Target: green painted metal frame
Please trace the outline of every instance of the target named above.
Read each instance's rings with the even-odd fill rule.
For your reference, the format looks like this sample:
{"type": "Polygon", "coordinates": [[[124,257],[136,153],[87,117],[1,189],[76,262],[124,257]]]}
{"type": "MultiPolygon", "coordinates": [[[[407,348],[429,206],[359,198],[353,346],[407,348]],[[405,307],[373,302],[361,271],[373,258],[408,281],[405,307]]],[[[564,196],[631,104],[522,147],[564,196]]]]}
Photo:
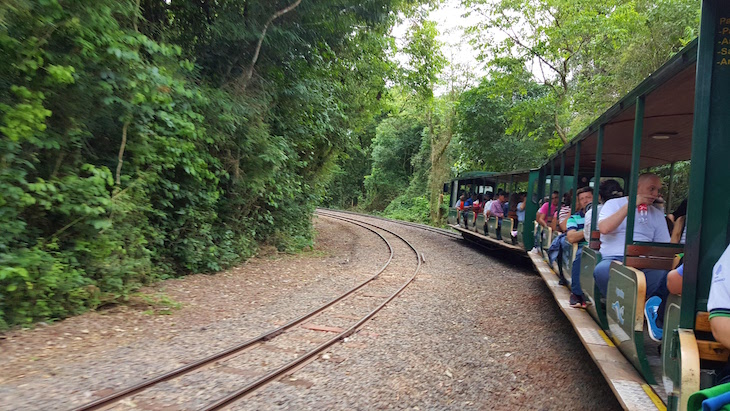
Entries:
{"type": "Polygon", "coordinates": [[[625,248],[633,243],[635,218],[637,205],[636,202],[638,187],[637,183],[639,174],[641,146],[645,106],[645,95],[639,95],[636,100],[636,112],[635,116],[631,166],[631,173],[628,183],[629,187],[628,207],[625,242],[625,248]]]}
{"type": "MultiPolygon", "coordinates": [[[[560,197],[559,201],[562,202],[562,196],[565,191],[565,152],[561,152],[560,170],[560,174],[559,187],[560,197]]],[[[560,202],[559,204],[558,209],[560,209],[560,202]]]]}
{"type": "MultiPolygon", "coordinates": [[[[644,348],[644,339],[643,332],[635,329],[643,327],[643,313],[641,317],[641,324],[636,324],[636,316],[637,310],[643,311],[643,303],[647,295],[640,295],[639,288],[640,279],[635,271],[615,261],[611,263],[606,302],[607,319],[612,339],[616,345],[649,384],[657,384],[650,366],[644,348]],[[636,306],[637,300],[641,302],[641,307],[636,306]],[[625,305],[620,305],[622,300],[625,305]]],[[[639,274],[643,278],[643,273],[639,274]]]]}
{"type": "MultiPolygon", "coordinates": [[[[601,166],[605,132],[605,124],[600,124],[598,132],[596,154],[596,162],[594,172],[594,193],[592,205],[592,210],[596,210],[600,196],[599,191],[601,176],[601,166]]],[[[598,213],[594,211],[591,214],[591,230],[598,230],[597,224],[598,218],[598,213]]]]}
{"type": "Polygon", "coordinates": [[[525,209],[525,219],[523,223],[523,242],[526,250],[530,250],[535,246],[534,229],[534,224],[535,218],[538,208],[536,203],[532,201],[534,193],[533,190],[539,190],[539,179],[541,174],[540,170],[531,170],[528,179],[528,186],[525,209]]]}
{"type": "Polygon", "coordinates": [[[586,309],[589,313],[604,330],[608,330],[608,324],[605,312],[601,306],[600,299],[600,292],[596,284],[593,274],[595,267],[602,259],[601,253],[584,245],[584,247],[581,258],[581,272],[580,276],[581,288],[586,296],[587,295],[592,303],[586,309]]]}
{"type": "Polygon", "coordinates": [[[681,302],[681,296],[670,294],[667,300],[664,319],[664,326],[665,332],[663,338],[663,347],[661,355],[662,359],[662,379],[665,383],[665,387],[669,386],[666,381],[670,381],[672,390],[666,393],[668,397],[668,409],[677,409],[681,390],[681,377],[682,377],[680,357],[680,346],[678,329],[680,320],[681,302]]]}
{"type": "Polygon", "coordinates": [[[574,214],[576,211],[577,193],[579,177],[579,170],[581,146],[580,140],[576,145],[576,146],[573,175],[573,182],[572,186],[573,192],[571,209],[571,213],[574,214]]]}
{"type": "Polygon", "coordinates": [[[670,166],[670,168],[668,190],[667,196],[665,200],[665,211],[668,215],[671,211],[670,209],[672,197],[673,197],[674,179],[675,163],[673,162],[670,166]]]}
{"type": "Polygon", "coordinates": [[[730,198],[727,194],[730,189],[730,182],[727,178],[727,159],[730,155],[730,125],[727,120],[730,116],[730,66],[718,64],[722,39],[729,39],[730,35],[722,33],[730,29],[727,19],[722,26],[719,21],[730,16],[730,2],[721,0],[704,0],[702,4],[700,30],[698,42],[692,151],[690,178],[685,255],[685,274],[683,278],[683,301],[692,303],[683,305],[680,320],[680,327],[693,329],[695,319],[695,311],[705,311],[710,284],[712,267],[724,250],[729,237],[728,220],[730,212],[730,198]]]}

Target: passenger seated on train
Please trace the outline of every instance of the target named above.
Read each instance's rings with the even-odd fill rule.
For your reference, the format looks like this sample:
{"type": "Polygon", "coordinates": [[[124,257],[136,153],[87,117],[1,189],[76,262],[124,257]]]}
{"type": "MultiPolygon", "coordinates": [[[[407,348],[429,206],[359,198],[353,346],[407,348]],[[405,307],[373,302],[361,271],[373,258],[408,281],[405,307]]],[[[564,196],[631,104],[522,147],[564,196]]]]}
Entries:
{"type": "Polygon", "coordinates": [[[483,195],[481,192],[480,194],[476,195],[476,199],[474,201],[472,205],[472,209],[474,212],[474,216],[473,223],[476,224],[478,214],[482,213],[483,211],[484,200],[483,195]]]}
{"type": "Polygon", "coordinates": [[[578,208],[576,212],[568,218],[566,225],[566,239],[569,244],[577,244],[578,246],[574,261],[571,270],[571,293],[569,303],[572,308],[586,308],[588,304],[584,297],[580,284],[580,266],[582,251],[582,247],[588,244],[583,235],[583,229],[585,222],[585,211],[588,205],[592,204],[593,196],[593,190],[589,187],[583,187],[577,191],[576,204],[578,208]]]}
{"type": "Polygon", "coordinates": [[[553,191],[550,202],[546,202],[541,206],[536,215],[536,219],[539,225],[545,228],[549,227],[553,220],[557,218],[559,195],[559,191],[553,191]]]}
{"type": "MultiPolygon", "coordinates": [[[[609,277],[609,270],[611,261],[623,261],[628,210],[628,196],[606,201],[600,211],[598,221],[598,226],[600,233],[602,262],[598,263],[594,271],[594,277],[602,295],[606,297],[609,277]]],[[[634,236],[634,241],[668,243],[670,238],[663,213],[651,205],[657,197],[662,186],[661,179],[653,173],[645,173],[639,177],[636,203],[637,209],[631,211],[635,213],[634,236]]],[[[667,270],[651,269],[644,269],[646,280],[646,297],[658,296],[661,300],[665,300],[668,292],[666,286],[667,270]]],[[[650,337],[656,341],[661,341],[661,328],[649,327],[650,337]]],[[[663,319],[663,312],[659,312],[656,320],[657,324],[661,324],[663,319]]]]}
{"type": "Polygon", "coordinates": [[[671,242],[673,243],[686,244],[686,219],[687,199],[684,199],[675,211],[667,216],[668,219],[674,222],[673,230],[671,232],[671,242]]]}
{"type": "MultiPolygon", "coordinates": [[[[518,207],[521,199],[520,193],[513,193],[510,195],[508,212],[507,217],[513,220],[513,230],[511,231],[512,243],[515,244],[517,243],[518,225],[520,221],[518,215],[518,207]]],[[[524,219],[524,212],[523,217],[524,219]]]]}
{"type": "Polygon", "coordinates": [[[667,286],[668,292],[672,294],[681,295],[682,291],[682,284],[683,278],[684,264],[680,264],[678,267],[670,271],[667,276],[667,286]]]}
{"type": "Polygon", "coordinates": [[[517,207],[516,212],[518,220],[518,222],[523,222],[524,224],[525,218],[526,199],[527,193],[525,192],[521,192],[518,197],[519,201],[517,203],[517,207]]]}
{"type": "Polygon", "coordinates": [[[492,202],[490,215],[497,218],[497,222],[496,235],[497,239],[501,240],[501,221],[504,216],[503,203],[506,202],[506,196],[509,194],[502,191],[498,195],[497,200],[492,202]]]}
{"type": "Polygon", "coordinates": [[[572,189],[563,195],[563,199],[558,215],[558,222],[554,230],[561,232],[566,232],[566,224],[568,219],[571,215],[572,193],[572,189]]]}
{"type": "Polygon", "coordinates": [[[483,209],[484,219],[485,217],[484,231],[484,235],[487,235],[488,230],[488,226],[487,222],[491,212],[491,207],[494,200],[493,199],[493,195],[490,191],[486,195],[485,201],[483,209]]]}
{"type": "Polygon", "coordinates": [[[459,210],[463,210],[463,205],[466,198],[466,197],[465,193],[462,192],[456,202],[454,206],[456,208],[459,210]]]}
{"type": "MultiPolygon", "coordinates": [[[[611,199],[623,197],[623,190],[618,182],[613,179],[609,179],[600,183],[599,188],[599,202],[596,208],[598,214],[601,210],[603,203],[611,199]]],[[[590,237],[593,211],[590,207],[586,208],[584,231],[584,237],[586,241],[590,241],[590,237]]]]}
{"type": "MultiPolygon", "coordinates": [[[[476,194],[472,193],[465,201],[463,207],[463,211],[471,211],[473,208],[473,203],[476,198],[476,194]]],[[[463,213],[463,218],[465,227],[468,227],[466,213],[463,213]]]]}
{"type": "MultiPolygon", "coordinates": [[[[712,333],[715,339],[726,347],[730,349],[730,243],[713,268],[712,277],[707,305],[712,333]]],[[[727,381],[719,381],[722,383],[727,381]]]]}

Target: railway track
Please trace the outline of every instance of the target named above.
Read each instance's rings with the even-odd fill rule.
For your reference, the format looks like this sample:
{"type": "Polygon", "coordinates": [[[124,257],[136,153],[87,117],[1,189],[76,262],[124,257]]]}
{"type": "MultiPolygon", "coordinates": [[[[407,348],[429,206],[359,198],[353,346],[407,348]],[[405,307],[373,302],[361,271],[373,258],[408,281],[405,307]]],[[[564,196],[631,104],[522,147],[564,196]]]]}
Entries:
{"type": "MultiPolygon", "coordinates": [[[[372,276],[346,292],[319,307],[272,330],[225,350],[145,381],[74,409],[74,411],[86,411],[104,409],[126,404],[133,406],[137,396],[155,396],[154,390],[161,391],[158,395],[164,395],[163,382],[182,384],[188,394],[195,396],[194,392],[201,392],[201,388],[184,379],[211,381],[217,379],[216,370],[220,368],[236,368],[236,362],[245,355],[254,356],[258,347],[268,347],[269,351],[280,351],[292,357],[291,348],[276,348],[276,343],[283,340],[282,346],[297,346],[294,357],[262,370],[256,370],[256,376],[249,382],[199,408],[205,410],[217,410],[222,409],[304,366],[333,345],[352,335],[407,287],[419,272],[422,262],[422,255],[404,238],[387,229],[330,211],[317,213],[322,216],[356,225],[377,234],[386,245],[390,255],[384,265],[372,276]],[[413,255],[394,263],[395,248],[379,230],[398,239],[404,244],[399,248],[412,250],[413,255]],[[298,327],[314,321],[339,325],[336,327],[298,327]],[[313,331],[321,335],[322,331],[336,332],[336,336],[322,340],[319,335],[312,335],[313,331]],[[403,275],[402,265],[416,265],[411,274],[403,275]],[[416,264],[405,263],[416,256],[416,264]],[[205,373],[210,375],[192,377],[197,373],[205,373]],[[341,324],[343,319],[347,321],[346,325],[341,324]]],[[[242,363],[247,364],[256,362],[254,358],[242,363]]]]}
{"type": "Polygon", "coordinates": [[[441,235],[455,239],[464,239],[461,235],[453,231],[422,224],[406,221],[394,220],[379,216],[358,213],[350,211],[337,210],[324,208],[318,208],[318,212],[320,210],[327,212],[333,212],[375,219],[392,223],[404,225],[435,233],[441,235]]]}

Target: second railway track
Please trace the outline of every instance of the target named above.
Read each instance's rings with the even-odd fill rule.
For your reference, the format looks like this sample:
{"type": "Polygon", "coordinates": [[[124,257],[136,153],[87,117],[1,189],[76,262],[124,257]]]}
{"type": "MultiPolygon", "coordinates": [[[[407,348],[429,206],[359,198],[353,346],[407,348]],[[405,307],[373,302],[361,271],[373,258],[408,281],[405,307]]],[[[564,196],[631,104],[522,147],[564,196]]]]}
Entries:
{"type": "Polygon", "coordinates": [[[76,411],[135,408],[137,403],[161,403],[183,405],[190,409],[216,410],[224,408],[244,398],[259,389],[293,372],[315,359],[330,347],[356,332],[370,319],[408,286],[418,273],[422,263],[422,255],[406,240],[390,230],[331,211],[317,211],[321,216],[357,225],[378,235],[388,247],[390,256],[385,264],[376,274],[348,291],[306,314],[290,321],[279,327],[228,349],[140,383],[74,409],[76,411]],[[396,247],[385,236],[394,237],[400,241],[396,247]],[[249,383],[240,383],[247,378],[249,383]]]}

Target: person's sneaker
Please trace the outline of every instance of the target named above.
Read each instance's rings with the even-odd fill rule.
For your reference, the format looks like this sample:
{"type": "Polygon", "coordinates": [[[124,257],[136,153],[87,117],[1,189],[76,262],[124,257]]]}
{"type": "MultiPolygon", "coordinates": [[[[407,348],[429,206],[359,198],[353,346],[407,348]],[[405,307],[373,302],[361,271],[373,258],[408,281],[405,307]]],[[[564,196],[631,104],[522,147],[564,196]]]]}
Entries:
{"type": "Polygon", "coordinates": [[[568,283],[566,279],[562,277],[560,277],[559,281],[559,285],[563,286],[568,285],[568,283]]]}
{"type": "Polygon", "coordinates": [[[587,305],[583,297],[575,294],[571,293],[570,297],[569,302],[570,307],[575,308],[586,308],[587,305]]]}
{"type": "Polygon", "coordinates": [[[658,312],[659,305],[661,304],[661,298],[657,296],[653,296],[648,300],[646,301],[644,311],[645,316],[647,323],[650,338],[657,342],[661,342],[663,335],[663,329],[659,327],[656,323],[658,312]]]}

